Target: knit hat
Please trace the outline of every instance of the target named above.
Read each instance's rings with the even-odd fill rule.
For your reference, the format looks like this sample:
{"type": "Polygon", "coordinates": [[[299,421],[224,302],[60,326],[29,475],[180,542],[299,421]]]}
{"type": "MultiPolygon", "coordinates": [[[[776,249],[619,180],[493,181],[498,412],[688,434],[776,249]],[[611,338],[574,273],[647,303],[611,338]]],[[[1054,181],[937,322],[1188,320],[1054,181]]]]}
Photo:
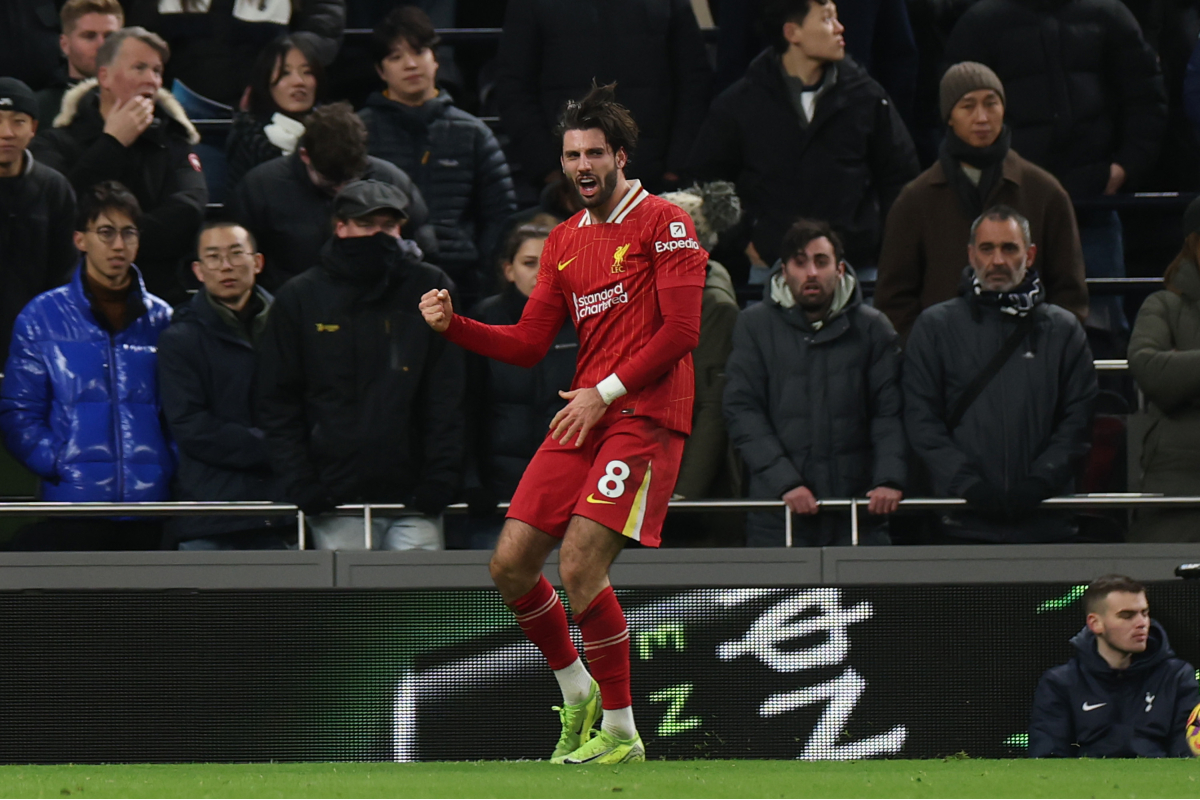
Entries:
{"type": "Polygon", "coordinates": [[[28,114],[36,121],[38,117],[38,104],[32,90],[23,82],[15,78],[3,77],[0,81],[0,111],[8,111],[28,114]]]}
{"type": "Polygon", "coordinates": [[[981,89],[993,89],[999,96],[1002,102],[1007,106],[1003,84],[993,70],[981,63],[966,61],[954,65],[947,70],[940,83],[940,108],[943,119],[948,120],[955,105],[965,94],[981,89]]]}
{"type": "Polygon", "coordinates": [[[1190,202],[1185,211],[1183,217],[1183,234],[1184,238],[1193,233],[1200,232],[1200,196],[1190,202]]]}

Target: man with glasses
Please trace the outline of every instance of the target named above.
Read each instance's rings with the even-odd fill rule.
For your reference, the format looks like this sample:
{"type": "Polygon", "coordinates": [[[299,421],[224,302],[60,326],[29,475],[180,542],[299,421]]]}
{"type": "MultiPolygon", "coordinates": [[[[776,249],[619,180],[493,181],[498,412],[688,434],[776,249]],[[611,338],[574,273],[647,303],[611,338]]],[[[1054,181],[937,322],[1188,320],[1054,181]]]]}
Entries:
{"type": "MultiPolygon", "coordinates": [[[[0,394],[0,429],[9,452],[41,479],[41,500],[57,502],[131,502],[167,500],[175,461],[156,392],[157,342],[172,317],[169,305],[147,291],[135,262],[140,245],[140,207],[132,192],[109,180],[81,194],[74,241],[83,258],[68,284],[36,296],[17,317],[0,394]]],[[[88,520],[53,518],[24,528],[9,546],[22,550],[115,550],[155,548],[160,538],[160,525],[146,520],[88,520]]]]}
{"type": "MultiPolygon", "coordinates": [[[[159,341],[159,382],[164,413],[179,450],[179,465],[173,497],[186,501],[230,501],[269,500],[275,498],[275,482],[264,437],[256,422],[252,391],[256,354],[273,301],[272,295],[255,284],[264,262],[249,231],[233,222],[209,222],[202,228],[197,241],[198,260],[191,267],[202,288],[174,314],[172,324],[159,341]]],[[[250,549],[285,549],[294,537],[294,525],[289,517],[174,517],[165,524],[164,546],[181,550],[250,549]]]]}

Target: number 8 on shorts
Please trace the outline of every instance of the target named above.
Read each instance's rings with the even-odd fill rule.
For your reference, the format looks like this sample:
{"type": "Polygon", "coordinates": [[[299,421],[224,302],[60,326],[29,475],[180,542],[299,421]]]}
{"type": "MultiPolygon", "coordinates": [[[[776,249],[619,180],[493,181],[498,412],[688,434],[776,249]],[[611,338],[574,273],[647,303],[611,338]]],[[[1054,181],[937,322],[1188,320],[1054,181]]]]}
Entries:
{"type": "Polygon", "coordinates": [[[605,473],[598,482],[597,489],[603,495],[611,499],[621,498],[625,491],[625,481],[631,476],[631,469],[624,461],[612,460],[606,466],[605,473]]]}

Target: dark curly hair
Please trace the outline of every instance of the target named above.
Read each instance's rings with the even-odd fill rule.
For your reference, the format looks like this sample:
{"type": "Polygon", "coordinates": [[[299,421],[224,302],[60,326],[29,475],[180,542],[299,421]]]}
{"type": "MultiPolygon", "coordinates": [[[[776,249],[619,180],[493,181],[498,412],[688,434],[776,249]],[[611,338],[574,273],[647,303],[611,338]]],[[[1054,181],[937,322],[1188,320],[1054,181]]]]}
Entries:
{"type": "Polygon", "coordinates": [[[316,108],[303,120],[305,131],[298,144],[304,148],[313,168],[324,178],[334,184],[339,184],[361,177],[366,171],[368,165],[367,130],[349,102],[341,101],[316,108]]]}
{"type": "Polygon", "coordinates": [[[624,148],[628,162],[632,162],[632,156],[637,143],[639,129],[628,109],[616,102],[616,82],[600,87],[594,81],[591,89],[582,99],[569,101],[565,104],[554,133],[561,143],[566,131],[598,129],[602,131],[614,154],[624,148]]]}

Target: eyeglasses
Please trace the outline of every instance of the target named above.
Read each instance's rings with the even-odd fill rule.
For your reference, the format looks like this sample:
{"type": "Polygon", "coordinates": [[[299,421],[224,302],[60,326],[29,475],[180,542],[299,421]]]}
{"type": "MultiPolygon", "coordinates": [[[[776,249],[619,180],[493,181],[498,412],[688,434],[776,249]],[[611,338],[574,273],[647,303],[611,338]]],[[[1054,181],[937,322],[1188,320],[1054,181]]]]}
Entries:
{"type": "Polygon", "coordinates": [[[253,258],[253,253],[249,253],[239,249],[235,249],[223,253],[217,252],[212,252],[206,253],[200,256],[201,263],[207,268],[211,270],[219,270],[226,260],[233,267],[238,267],[246,265],[253,258]]]}
{"type": "Polygon", "coordinates": [[[140,232],[137,228],[131,227],[123,228],[119,230],[112,226],[102,226],[92,230],[103,243],[107,245],[112,245],[119,233],[125,244],[130,245],[136,243],[140,237],[140,232]]]}

